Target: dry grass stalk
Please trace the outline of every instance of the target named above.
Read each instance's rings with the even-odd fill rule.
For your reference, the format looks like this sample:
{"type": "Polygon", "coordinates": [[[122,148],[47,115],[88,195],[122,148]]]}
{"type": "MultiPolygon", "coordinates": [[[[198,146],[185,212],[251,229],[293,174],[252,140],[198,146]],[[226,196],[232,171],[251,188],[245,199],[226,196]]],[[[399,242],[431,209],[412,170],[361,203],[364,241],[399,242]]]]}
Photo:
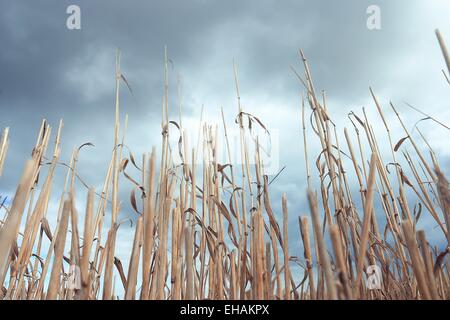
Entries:
{"type": "Polygon", "coordinates": [[[0,176],[1,178],[2,174],[4,163],[5,162],[9,144],[9,140],[8,138],[9,132],[9,128],[5,128],[3,131],[3,132],[0,139],[0,176]]]}

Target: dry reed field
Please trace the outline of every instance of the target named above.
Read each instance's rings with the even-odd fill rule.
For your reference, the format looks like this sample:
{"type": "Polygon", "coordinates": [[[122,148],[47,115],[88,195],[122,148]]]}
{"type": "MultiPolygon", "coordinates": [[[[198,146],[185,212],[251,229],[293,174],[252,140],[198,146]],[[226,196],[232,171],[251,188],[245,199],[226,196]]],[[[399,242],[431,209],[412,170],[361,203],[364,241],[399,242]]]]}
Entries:
{"type": "MultiPolygon", "coordinates": [[[[63,191],[52,188],[56,168],[61,165],[60,154],[63,143],[63,122],[55,130],[43,120],[30,160],[26,162],[12,202],[1,201],[0,260],[0,295],[3,300],[186,299],[267,299],[293,300],[322,299],[450,299],[449,251],[450,193],[448,181],[439,165],[439,159],[423,135],[416,142],[394,105],[382,105],[371,88],[370,92],[378,117],[370,120],[365,110],[349,114],[349,128],[337,128],[327,108],[325,96],[317,95],[306,56],[300,51],[304,72],[294,72],[305,92],[299,122],[303,132],[304,160],[307,175],[308,193],[284,195],[279,200],[271,195],[271,179],[265,174],[258,138],[252,139],[251,131],[255,126],[269,133],[263,120],[245,112],[241,104],[238,78],[236,69],[237,116],[234,124],[240,132],[240,165],[233,165],[230,153],[227,122],[223,114],[221,127],[204,124],[200,142],[189,144],[186,137],[189,130],[169,117],[167,66],[168,61],[166,52],[160,152],[156,148],[138,158],[126,149],[126,122],[120,116],[120,83],[128,84],[120,69],[120,53],[116,60],[116,100],[112,155],[101,190],[87,189],[85,194],[75,193],[76,184],[81,184],[77,171],[78,156],[84,146],[74,149],[67,171],[63,191]],[[137,215],[128,265],[124,265],[116,255],[122,201],[130,201],[137,215]],[[404,132],[404,138],[394,142],[385,114],[388,107],[395,115],[397,124],[404,132]],[[288,207],[288,196],[306,198],[311,212],[291,212],[288,207]],[[52,229],[49,222],[49,198],[55,193],[60,197],[59,210],[54,213],[56,228],[52,229]],[[218,136],[225,137],[229,163],[220,165],[217,158],[218,136]],[[417,229],[417,220],[426,215],[430,216],[437,227],[426,231],[417,229]],[[288,234],[288,216],[298,214],[298,234],[288,234]],[[120,199],[119,190],[131,182],[134,186],[130,199],[120,199]],[[428,244],[429,231],[448,245],[440,248],[428,244]],[[391,155],[383,159],[379,149],[379,143],[389,144],[391,155]],[[321,154],[308,154],[311,144],[321,145],[321,154]],[[288,246],[297,240],[304,250],[295,253],[288,246]],[[375,136],[373,125],[384,126],[384,136],[375,136]],[[373,288],[367,278],[379,276],[379,286],[373,288]],[[141,172],[138,177],[127,174],[127,165],[141,172]],[[77,207],[77,199],[87,197],[86,208],[77,207]],[[173,162],[175,152],[182,160],[181,166],[173,162]],[[273,209],[277,201],[282,203],[281,213],[273,209]],[[307,138],[306,131],[314,133],[315,142],[307,138]],[[171,145],[169,137],[176,137],[179,145],[171,145]],[[339,140],[339,132],[346,138],[339,140]]],[[[0,138],[0,181],[9,143],[7,127],[0,138]]],[[[438,42],[450,73],[450,61],[443,38],[437,30],[438,42]]],[[[427,116],[427,126],[446,126],[437,119],[427,116]]]]}

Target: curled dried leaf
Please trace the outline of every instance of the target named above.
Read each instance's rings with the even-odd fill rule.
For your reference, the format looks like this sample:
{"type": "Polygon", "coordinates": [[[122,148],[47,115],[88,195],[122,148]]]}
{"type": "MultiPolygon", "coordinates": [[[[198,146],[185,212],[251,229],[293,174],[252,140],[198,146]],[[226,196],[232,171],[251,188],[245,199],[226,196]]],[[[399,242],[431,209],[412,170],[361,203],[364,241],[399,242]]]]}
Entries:
{"type": "Polygon", "coordinates": [[[408,186],[413,187],[412,183],[410,181],[404,173],[403,170],[400,170],[400,174],[402,183],[406,183],[408,186]]]}
{"type": "Polygon", "coordinates": [[[403,142],[409,138],[409,136],[405,137],[399,140],[396,144],[394,148],[394,151],[397,152],[400,147],[403,143],[403,142]]]}
{"type": "Polygon", "coordinates": [[[124,289],[126,289],[127,285],[127,281],[122,264],[120,260],[116,257],[114,257],[114,264],[116,267],[119,273],[124,289]]]}
{"type": "Polygon", "coordinates": [[[133,209],[137,214],[141,215],[142,213],[138,210],[137,205],[136,197],[135,192],[137,188],[138,187],[136,187],[132,189],[130,195],[130,202],[133,209]]]}
{"type": "Polygon", "coordinates": [[[450,247],[447,247],[445,251],[440,253],[436,259],[434,266],[434,273],[437,274],[437,273],[441,268],[444,261],[445,256],[450,252],[450,247]]]}
{"type": "Polygon", "coordinates": [[[93,143],[89,142],[86,142],[88,143],[85,143],[81,145],[78,147],[78,151],[79,151],[84,147],[88,146],[92,147],[96,147],[95,146],[93,143]]]}

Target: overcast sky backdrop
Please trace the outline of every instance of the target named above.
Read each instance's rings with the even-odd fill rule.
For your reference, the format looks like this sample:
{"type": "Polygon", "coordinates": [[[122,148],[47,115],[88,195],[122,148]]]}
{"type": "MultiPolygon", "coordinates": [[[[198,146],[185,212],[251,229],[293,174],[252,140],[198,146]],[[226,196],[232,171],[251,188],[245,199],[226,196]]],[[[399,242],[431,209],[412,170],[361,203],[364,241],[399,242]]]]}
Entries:
{"type": "MultiPolygon", "coordinates": [[[[272,186],[272,194],[277,207],[281,192],[287,192],[292,220],[292,232],[298,233],[297,216],[306,213],[304,164],[300,125],[300,98],[303,90],[289,66],[302,70],[298,50],[303,49],[308,58],[317,90],[326,90],[329,111],[339,128],[340,135],[344,126],[351,126],[346,115],[352,110],[360,113],[363,106],[367,108],[382,142],[385,137],[381,121],[375,112],[368,89],[371,85],[379,97],[391,125],[395,142],[404,136],[388,107],[390,99],[399,108],[409,128],[423,116],[405,107],[407,102],[448,123],[450,119],[450,92],[441,72],[445,65],[433,31],[439,27],[450,46],[450,2],[443,0],[417,1],[410,0],[368,1],[289,1],[248,0],[130,1],[66,1],[58,0],[24,1],[0,0],[0,128],[10,127],[10,148],[3,176],[0,180],[0,194],[12,196],[24,163],[32,150],[41,119],[46,118],[56,130],[60,117],[64,119],[62,160],[68,162],[72,148],[89,141],[96,147],[84,150],[80,156],[80,174],[86,182],[99,188],[105,176],[113,142],[114,104],[114,63],[116,47],[122,51],[122,69],[134,92],[134,97],[122,89],[122,116],[129,114],[128,144],[137,156],[160,142],[160,114],[163,90],[164,45],[173,64],[170,69],[172,118],[177,120],[176,78],[181,74],[183,111],[187,124],[199,118],[202,105],[207,119],[220,123],[219,112],[222,105],[230,127],[237,113],[232,64],[233,58],[238,66],[242,101],[245,110],[258,116],[271,130],[280,132],[279,155],[280,166],[287,167],[272,186]],[[72,3],[81,7],[81,30],[67,30],[66,25],[66,7],[72,3]],[[373,3],[381,8],[381,30],[368,31],[366,8],[373,3]]],[[[449,173],[450,153],[448,131],[429,122],[420,126],[438,154],[445,170],[449,173]]],[[[131,245],[130,237],[123,231],[123,252],[128,253],[131,245]]],[[[312,146],[312,154],[319,152],[318,146],[312,146]]],[[[63,178],[65,171],[59,168],[58,174],[63,178]]],[[[123,192],[123,201],[128,202],[128,195],[123,192]]],[[[123,217],[134,215],[124,210],[123,217]]],[[[427,227],[435,228],[431,221],[427,227]]]]}

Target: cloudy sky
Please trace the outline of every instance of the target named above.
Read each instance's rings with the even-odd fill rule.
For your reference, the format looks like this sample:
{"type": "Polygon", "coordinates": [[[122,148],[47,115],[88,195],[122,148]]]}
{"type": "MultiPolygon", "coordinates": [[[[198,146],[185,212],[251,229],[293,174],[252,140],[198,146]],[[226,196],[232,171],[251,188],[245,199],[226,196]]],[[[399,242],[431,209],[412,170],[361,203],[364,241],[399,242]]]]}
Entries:
{"type": "MultiPolygon", "coordinates": [[[[220,123],[219,112],[223,105],[228,124],[232,126],[237,110],[232,67],[234,59],[238,68],[242,102],[245,110],[258,116],[272,131],[281,133],[278,143],[280,165],[286,168],[271,188],[275,199],[283,192],[287,193],[293,221],[306,212],[304,163],[300,126],[300,98],[303,90],[290,68],[302,70],[298,50],[303,49],[309,61],[317,90],[325,90],[330,114],[339,127],[340,135],[344,126],[350,126],[346,115],[352,110],[360,112],[363,105],[374,122],[375,130],[384,139],[382,123],[375,112],[368,88],[372,86],[382,102],[391,125],[395,141],[404,136],[388,107],[390,100],[397,106],[409,128],[423,116],[406,107],[407,102],[448,123],[450,118],[450,92],[441,72],[445,65],[433,31],[438,27],[450,44],[450,2],[443,0],[418,1],[412,0],[369,1],[361,0],[331,1],[272,0],[220,1],[193,0],[185,1],[115,1],[66,1],[58,0],[24,1],[0,0],[0,128],[10,127],[10,148],[3,175],[0,179],[0,194],[11,196],[20,175],[24,162],[31,152],[41,120],[45,117],[56,130],[59,119],[64,118],[62,161],[68,161],[72,148],[89,141],[95,144],[95,148],[85,149],[80,157],[80,174],[88,184],[99,187],[104,179],[113,142],[114,104],[114,63],[116,47],[122,51],[122,70],[133,89],[134,96],[122,89],[122,116],[129,114],[128,144],[138,156],[160,141],[160,114],[163,91],[163,66],[165,45],[172,63],[169,69],[171,118],[177,119],[178,101],[176,85],[178,74],[181,80],[181,96],[185,123],[194,123],[204,105],[206,119],[220,123]],[[81,30],[68,30],[66,26],[66,8],[73,4],[81,7],[81,30]],[[375,4],[381,8],[381,30],[368,30],[366,7],[375,4]]],[[[450,173],[449,131],[428,122],[421,127],[440,158],[444,168],[450,173]]],[[[294,222],[291,232],[299,232],[294,222]]],[[[64,176],[64,169],[58,169],[59,176],[64,176]]],[[[312,154],[320,150],[312,145],[312,154]]],[[[125,203],[129,195],[123,194],[125,203]]]]}

